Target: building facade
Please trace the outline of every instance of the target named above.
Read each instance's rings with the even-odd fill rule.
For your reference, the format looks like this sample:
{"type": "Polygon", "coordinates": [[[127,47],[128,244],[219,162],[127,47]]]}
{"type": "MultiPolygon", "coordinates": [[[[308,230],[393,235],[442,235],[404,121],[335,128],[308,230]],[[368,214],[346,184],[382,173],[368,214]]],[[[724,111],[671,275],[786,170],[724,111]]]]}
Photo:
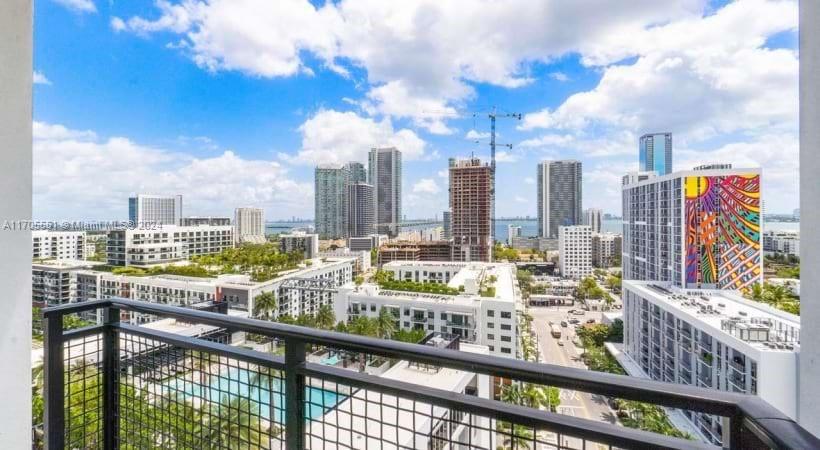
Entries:
{"type": "Polygon", "coordinates": [[[601,233],[602,217],[602,209],[591,208],[583,211],[583,225],[587,225],[591,227],[593,233],[601,233]]]}
{"type": "Polygon", "coordinates": [[[59,231],[35,230],[31,232],[32,238],[32,259],[54,259],[61,260],[65,259],[76,260],[82,260],[86,259],[86,232],[80,231],[59,231]]]}
{"type": "Polygon", "coordinates": [[[558,227],[563,226],[581,225],[583,220],[582,215],[582,162],[574,160],[560,160],[558,161],[544,161],[538,164],[537,171],[538,232],[540,237],[558,238],[558,227]]]}
{"type": "Polygon", "coordinates": [[[363,237],[352,237],[348,239],[348,248],[352,251],[370,251],[374,249],[377,249],[389,241],[386,235],[373,234],[363,237]]]}
{"type": "Polygon", "coordinates": [[[766,254],[777,255],[781,255],[789,257],[795,257],[799,258],[800,254],[800,233],[796,231],[765,231],[762,236],[762,242],[763,250],[766,254]]]}
{"type": "Polygon", "coordinates": [[[109,231],[107,241],[107,256],[108,264],[119,266],[149,266],[174,262],[187,259],[193,256],[216,254],[234,246],[233,227],[229,225],[225,226],[202,226],[165,226],[154,229],[130,229],[109,231]]]}
{"type": "Polygon", "coordinates": [[[372,185],[362,182],[351,182],[348,186],[348,216],[347,220],[349,237],[365,237],[373,234],[375,229],[374,196],[374,189],[372,185]]]}
{"type": "Polygon", "coordinates": [[[288,253],[296,251],[302,251],[305,259],[313,259],[318,257],[319,249],[319,235],[299,232],[294,232],[289,234],[283,234],[279,235],[280,249],[283,253],[288,253]]]}
{"type": "Polygon", "coordinates": [[[522,227],[510,224],[507,227],[507,239],[506,241],[508,246],[512,247],[514,238],[521,237],[522,233],[522,227]]]}
{"type": "Polygon", "coordinates": [[[349,173],[349,183],[367,183],[367,172],[365,167],[363,163],[357,162],[349,162],[346,166],[349,173]]]}
{"type": "Polygon", "coordinates": [[[492,208],[494,195],[492,188],[492,168],[488,165],[482,163],[477,157],[464,160],[452,161],[449,170],[449,205],[451,213],[453,244],[452,261],[480,261],[489,262],[492,257],[492,208]]]}
{"type": "Polygon", "coordinates": [[[263,243],[266,241],[265,234],[264,210],[260,208],[241,207],[235,209],[234,216],[234,236],[237,243],[249,242],[252,243],[263,243]]]}
{"type": "Polygon", "coordinates": [[[167,196],[139,194],[129,198],[129,219],[137,227],[143,227],[151,225],[181,225],[182,217],[182,195],[167,196]]]}
{"type": "Polygon", "coordinates": [[[622,252],[623,276],[625,280],[670,281],[673,285],[690,288],[729,289],[742,289],[760,281],[762,273],[760,199],[760,169],[715,169],[676,172],[665,176],[639,176],[633,173],[625,177],[622,193],[623,201],[623,248],[622,252]]]}
{"type": "Polygon", "coordinates": [[[208,217],[194,216],[189,217],[183,217],[180,222],[180,226],[197,226],[201,225],[220,226],[224,226],[231,225],[231,217],[206,216],[208,217]]]}
{"type": "Polygon", "coordinates": [[[660,175],[671,174],[673,165],[672,133],[656,133],[642,135],[639,140],[639,171],[653,171],[660,175]]]}
{"type": "MultiPolygon", "coordinates": [[[[797,356],[800,346],[800,318],[760,303],[748,301],[735,292],[676,288],[667,283],[641,282],[623,280],[624,350],[634,364],[624,364],[632,376],[648,376],[654,380],[759,396],[793,419],[796,415],[797,395],[795,380],[797,373],[797,356]]],[[[720,444],[724,431],[722,418],[700,413],[684,411],[675,413],[683,414],[706,439],[714,444],[720,444]]]]}
{"type": "Polygon", "coordinates": [[[378,256],[378,262],[379,266],[395,261],[450,261],[452,251],[450,241],[438,240],[440,241],[395,242],[386,243],[379,247],[378,256]]]}
{"type": "Polygon", "coordinates": [[[590,226],[579,225],[577,226],[563,226],[559,227],[559,268],[561,275],[566,278],[580,279],[591,275],[593,271],[592,266],[592,235],[590,226]]]}
{"type": "Polygon", "coordinates": [[[368,181],[374,188],[374,204],[375,220],[378,234],[386,234],[392,237],[397,235],[402,215],[402,159],[401,152],[393,146],[388,148],[372,148],[369,154],[368,181]]]}
{"type": "Polygon", "coordinates": [[[622,246],[622,239],[621,235],[613,233],[598,233],[592,232],[592,265],[597,268],[602,268],[619,267],[621,262],[622,246]]]}
{"type": "Polygon", "coordinates": [[[448,209],[448,211],[443,211],[442,215],[443,229],[443,240],[452,240],[452,228],[451,213],[448,209]]]}
{"type": "Polygon", "coordinates": [[[315,168],[315,230],[321,239],[338,239],[347,237],[347,188],[349,177],[349,172],[345,166],[320,165],[315,168]]]}

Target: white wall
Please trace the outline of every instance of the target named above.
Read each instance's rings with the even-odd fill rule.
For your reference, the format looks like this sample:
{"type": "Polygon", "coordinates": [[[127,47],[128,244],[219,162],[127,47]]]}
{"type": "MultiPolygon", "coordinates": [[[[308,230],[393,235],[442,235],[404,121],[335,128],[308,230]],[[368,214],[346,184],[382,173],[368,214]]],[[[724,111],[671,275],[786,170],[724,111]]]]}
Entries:
{"type": "Polygon", "coordinates": [[[820,291],[820,234],[813,232],[820,227],[820,184],[816,175],[820,172],[820,76],[818,72],[820,68],[820,2],[808,0],[800,2],[800,157],[801,245],[802,298],[801,321],[809,325],[801,328],[801,352],[799,362],[798,389],[799,406],[798,419],[803,426],[816,435],[820,436],[820,364],[820,327],[815,325],[820,322],[820,300],[816,293],[820,291]]]}
{"type": "MultiPolygon", "coordinates": [[[[32,178],[32,101],[32,0],[1,0],[0,6],[0,106],[0,221],[31,220],[32,178]]],[[[31,231],[18,231],[0,230],[0,246],[3,256],[0,260],[0,284],[3,290],[3,313],[0,319],[0,396],[5,407],[0,408],[0,449],[22,449],[31,447],[30,355],[31,335],[31,231]]]]}

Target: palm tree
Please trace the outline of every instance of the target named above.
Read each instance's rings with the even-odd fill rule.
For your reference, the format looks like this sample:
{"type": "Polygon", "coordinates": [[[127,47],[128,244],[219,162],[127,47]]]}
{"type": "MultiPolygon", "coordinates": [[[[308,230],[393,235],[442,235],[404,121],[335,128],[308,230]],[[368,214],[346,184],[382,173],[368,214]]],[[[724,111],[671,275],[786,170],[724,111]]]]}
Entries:
{"type": "Polygon", "coordinates": [[[270,448],[270,440],[268,434],[262,431],[258,403],[251,402],[249,398],[243,397],[232,397],[226,393],[208,414],[208,420],[203,426],[203,443],[205,448],[212,448],[216,449],[231,448],[239,443],[245,444],[241,447],[256,450],[270,448]]]}
{"type": "Polygon", "coordinates": [[[503,434],[503,444],[504,448],[515,449],[532,449],[535,442],[535,434],[533,429],[519,424],[511,424],[508,422],[499,422],[500,429],[503,434]]]}
{"type": "Polygon", "coordinates": [[[502,402],[518,405],[522,403],[522,398],[523,398],[521,389],[518,384],[511,384],[507,385],[503,385],[501,388],[501,392],[500,397],[502,402]]]}
{"type": "Polygon", "coordinates": [[[318,328],[325,330],[331,330],[334,326],[336,321],[335,314],[331,305],[325,304],[320,307],[317,312],[315,319],[315,323],[318,328]]]}
{"type": "Polygon", "coordinates": [[[532,408],[539,409],[541,405],[547,406],[549,400],[542,388],[530,383],[526,383],[521,390],[521,399],[523,404],[532,408]]]}
{"type": "Polygon", "coordinates": [[[396,330],[395,322],[397,319],[394,315],[388,308],[382,307],[376,320],[376,333],[378,337],[389,339],[396,330]]]}
{"type": "Polygon", "coordinates": [[[277,301],[273,292],[266,292],[259,295],[254,298],[254,304],[253,313],[255,317],[265,320],[271,320],[277,307],[277,301]]]}

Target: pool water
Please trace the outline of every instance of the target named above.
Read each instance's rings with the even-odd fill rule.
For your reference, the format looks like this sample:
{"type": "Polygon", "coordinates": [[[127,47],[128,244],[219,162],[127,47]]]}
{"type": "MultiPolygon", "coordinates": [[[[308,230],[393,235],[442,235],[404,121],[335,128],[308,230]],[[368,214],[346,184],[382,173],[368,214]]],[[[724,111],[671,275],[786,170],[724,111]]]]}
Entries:
{"type": "MultiPolygon", "coordinates": [[[[178,378],[163,385],[172,393],[179,393],[187,397],[193,397],[206,398],[214,403],[226,397],[229,401],[238,398],[249,399],[253,408],[259,407],[259,415],[268,421],[272,418],[271,409],[273,409],[273,421],[277,423],[285,423],[285,401],[283,380],[278,378],[271,378],[266,375],[252,373],[245,369],[233,368],[218,375],[210,375],[208,382],[208,386],[205,390],[197,377],[194,381],[178,378]]],[[[320,417],[346,397],[335,392],[306,386],[305,391],[306,411],[305,418],[314,419],[320,417]]]]}

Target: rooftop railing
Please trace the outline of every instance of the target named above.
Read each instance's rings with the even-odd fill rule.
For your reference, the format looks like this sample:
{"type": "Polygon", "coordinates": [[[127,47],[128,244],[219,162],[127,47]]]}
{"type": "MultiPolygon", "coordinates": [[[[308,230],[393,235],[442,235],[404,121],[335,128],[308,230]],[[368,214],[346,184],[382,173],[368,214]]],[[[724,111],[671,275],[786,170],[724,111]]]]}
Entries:
{"type": "Polygon", "coordinates": [[[675,438],[607,423],[501,402],[481,390],[488,378],[550,386],[717,415],[725,418],[724,447],[737,449],[780,448],[801,449],[820,448],[820,441],[779,411],[757,397],[513,359],[300,327],[204,311],[112,298],[44,309],[44,446],[49,449],[144,448],[182,449],[355,448],[494,449],[643,448],[701,449],[715,447],[693,440],[675,438]],[[365,355],[476,374],[472,382],[445,389],[434,381],[447,379],[443,372],[404,379],[372,374],[365,370],[365,355]],[[121,320],[125,311],[176,319],[177,324],[209,325],[226,329],[217,340],[166,332],[154,327],[132,325],[121,320]],[[273,338],[284,346],[284,356],[227,344],[228,334],[241,332],[273,338]],[[102,324],[71,330],[63,330],[63,316],[98,309],[104,314],[102,324]],[[308,350],[323,348],[333,355],[317,363],[307,361],[308,350]],[[361,354],[360,365],[349,357],[361,354]]]}

